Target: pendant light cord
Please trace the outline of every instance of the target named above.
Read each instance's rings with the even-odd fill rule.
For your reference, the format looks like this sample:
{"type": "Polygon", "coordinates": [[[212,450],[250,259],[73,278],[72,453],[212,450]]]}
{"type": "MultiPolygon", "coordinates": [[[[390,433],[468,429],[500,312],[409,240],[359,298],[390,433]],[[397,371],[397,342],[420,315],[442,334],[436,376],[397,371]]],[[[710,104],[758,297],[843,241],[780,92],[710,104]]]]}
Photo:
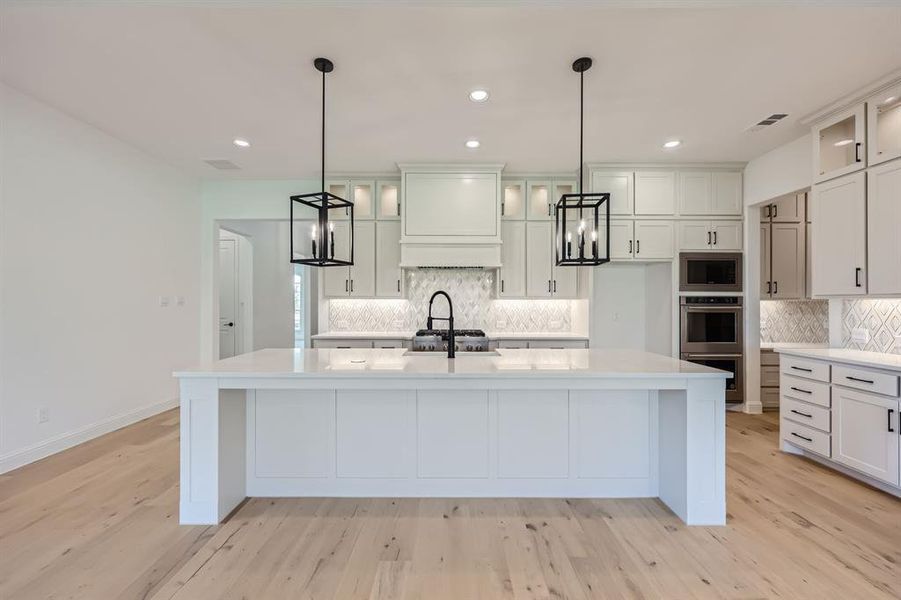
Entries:
{"type": "Polygon", "coordinates": [[[579,189],[579,193],[584,193],[584,180],[583,167],[584,163],[583,158],[583,150],[584,144],[583,140],[584,136],[584,70],[580,72],[580,142],[579,189]]]}
{"type": "Polygon", "coordinates": [[[322,112],[321,135],[321,179],[323,195],[324,197],[325,189],[325,178],[324,174],[325,168],[325,121],[326,117],[325,113],[326,85],[326,74],[324,70],[322,73],[322,112]]]}

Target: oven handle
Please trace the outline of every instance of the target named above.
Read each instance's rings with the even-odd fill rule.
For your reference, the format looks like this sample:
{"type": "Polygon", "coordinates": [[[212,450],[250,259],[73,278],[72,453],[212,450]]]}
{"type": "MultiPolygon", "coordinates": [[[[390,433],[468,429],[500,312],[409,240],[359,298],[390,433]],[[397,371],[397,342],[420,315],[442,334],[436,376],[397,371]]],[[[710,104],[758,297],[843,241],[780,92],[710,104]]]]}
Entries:
{"type": "Polygon", "coordinates": [[[739,354],[724,354],[712,353],[704,354],[686,353],[685,356],[690,359],[691,358],[711,358],[734,359],[741,359],[743,355],[739,354]]]}
{"type": "Polygon", "coordinates": [[[742,308],[730,306],[731,307],[721,307],[713,306],[702,308],[697,308],[683,305],[683,311],[690,313],[721,312],[741,312],[742,308]]]}

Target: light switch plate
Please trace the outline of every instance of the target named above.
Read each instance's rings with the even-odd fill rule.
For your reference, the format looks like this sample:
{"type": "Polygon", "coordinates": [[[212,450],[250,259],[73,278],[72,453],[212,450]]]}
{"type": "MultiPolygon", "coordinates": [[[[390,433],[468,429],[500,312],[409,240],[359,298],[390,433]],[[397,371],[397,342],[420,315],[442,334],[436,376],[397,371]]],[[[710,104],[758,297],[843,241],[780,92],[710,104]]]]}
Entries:
{"type": "Polygon", "coordinates": [[[870,334],[868,329],[862,328],[856,328],[852,330],[851,335],[852,341],[862,344],[867,344],[870,340],[870,334]]]}

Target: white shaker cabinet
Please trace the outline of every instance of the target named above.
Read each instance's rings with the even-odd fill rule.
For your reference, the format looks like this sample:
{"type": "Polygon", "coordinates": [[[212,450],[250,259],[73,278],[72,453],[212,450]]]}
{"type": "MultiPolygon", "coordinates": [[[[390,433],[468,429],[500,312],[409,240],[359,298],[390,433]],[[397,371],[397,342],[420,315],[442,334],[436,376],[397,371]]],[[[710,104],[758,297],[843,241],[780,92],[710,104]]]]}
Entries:
{"type": "Polygon", "coordinates": [[[867,231],[866,204],[866,174],[860,172],[814,186],[810,206],[812,225],[812,273],[811,280],[813,296],[831,296],[863,295],[867,293],[866,281],[866,235],[867,231]]]}
{"type": "Polygon", "coordinates": [[[835,440],[832,459],[866,474],[895,486],[899,485],[899,448],[898,415],[899,403],[898,399],[832,386],[835,424],[835,440]]]}
{"type": "Polygon", "coordinates": [[[519,180],[514,181],[502,181],[502,194],[501,209],[502,219],[507,220],[521,220],[525,218],[526,212],[526,185],[525,181],[519,180]]]}
{"type": "MultiPolygon", "coordinates": [[[[611,260],[625,260],[632,259],[634,254],[634,221],[630,220],[612,220],[610,228],[610,256],[611,260]]],[[[598,243],[604,243],[600,239],[598,243]]]]}
{"type": "Polygon", "coordinates": [[[893,161],[868,170],[867,201],[868,293],[876,295],[901,295],[901,161],[893,161]]]}
{"type": "Polygon", "coordinates": [[[401,185],[399,180],[378,181],[376,187],[377,193],[378,219],[383,220],[399,220],[401,215],[401,208],[402,204],[400,194],[401,185]]]}
{"type": "Polygon", "coordinates": [[[865,105],[862,103],[852,108],[842,112],[815,126],[813,132],[814,182],[821,182],[863,169],[866,165],[865,105]]]}
{"type": "Polygon", "coordinates": [[[675,171],[639,171],[635,173],[634,192],[635,215],[673,215],[675,211],[675,171]]]}
{"type": "Polygon", "coordinates": [[[712,179],[710,172],[680,172],[679,177],[679,197],[680,215],[706,215],[711,213],[712,179]]]}
{"type": "Polygon", "coordinates": [[[713,172],[712,179],[710,214],[717,215],[741,215],[743,211],[742,173],[738,172],[713,172]]]}
{"type": "Polygon", "coordinates": [[[741,174],[737,172],[707,172],[685,171],[679,174],[679,198],[680,214],[686,216],[718,215],[729,216],[742,214],[742,199],[741,174]]]}
{"type": "Polygon", "coordinates": [[[634,203],[634,173],[630,171],[605,171],[596,171],[592,173],[591,190],[596,193],[610,193],[610,215],[632,215],[634,203]]]}
{"type": "Polygon", "coordinates": [[[761,208],[761,221],[784,222],[803,222],[804,218],[806,199],[807,194],[803,192],[796,194],[790,194],[779,198],[761,208]]]}
{"type": "MultiPolygon", "coordinates": [[[[375,261],[376,247],[375,222],[354,223],[354,265],[350,267],[330,267],[322,268],[323,294],[327,297],[373,297],[375,293],[375,261]]],[[[334,223],[336,256],[343,256],[349,253],[350,222],[345,221],[334,223]]]]}
{"type": "Polygon", "coordinates": [[[647,260],[670,259],[674,257],[674,229],[672,221],[661,221],[639,220],[635,222],[635,231],[634,258],[638,260],[647,260]]]}
{"type": "Polygon", "coordinates": [[[534,297],[577,298],[579,291],[579,267],[555,267],[554,222],[526,222],[526,296],[534,297]]]}
{"type": "Polygon", "coordinates": [[[376,281],[375,295],[379,297],[402,297],[402,271],[400,267],[400,221],[393,221],[380,221],[376,223],[376,263],[375,267],[376,281]]]}
{"type": "Polygon", "coordinates": [[[498,297],[524,297],[526,293],[526,223],[522,221],[504,221],[502,225],[502,245],[501,249],[502,265],[499,272],[498,297]]]}
{"type": "Polygon", "coordinates": [[[553,210],[555,202],[552,197],[552,181],[529,181],[527,184],[527,218],[531,220],[546,220],[548,221],[553,219],[553,210]]]}
{"type": "Polygon", "coordinates": [[[872,97],[867,100],[868,156],[868,164],[871,166],[901,157],[901,83],[872,97]]]}

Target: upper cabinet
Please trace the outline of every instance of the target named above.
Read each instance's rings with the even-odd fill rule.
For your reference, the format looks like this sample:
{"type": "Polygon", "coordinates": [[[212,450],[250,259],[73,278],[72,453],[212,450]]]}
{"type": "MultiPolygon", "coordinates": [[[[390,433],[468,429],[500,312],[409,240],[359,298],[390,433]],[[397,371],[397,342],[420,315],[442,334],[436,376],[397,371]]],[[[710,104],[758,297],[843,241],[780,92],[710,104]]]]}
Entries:
{"type": "Polygon", "coordinates": [[[601,170],[592,172],[591,181],[591,191],[595,193],[610,193],[610,215],[632,215],[634,204],[634,173],[630,171],[614,171],[601,170]]]}
{"type": "Polygon", "coordinates": [[[862,103],[855,107],[837,114],[813,128],[814,182],[820,182],[851,173],[864,168],[867,154],[865,123],[865,105],[862,103]]]}
{"type": "Polygon", "coordinates": [[[737,172],[717,172],[685,171],[679,173],[679,200],[680,214],[684,216],[707,215],[742,215],[742,199],[741,174],[737,172]]]}
{"type": "Polygon", "coordinates": [[[870,166],[901,157],[901,83],[891,88],[871,97],[867,102],[868,150],[868,161],[870,166]]]}
{"type": "Polygon", "coordinates": [[[505,220],[521,220],[525,218],[526,206],[526,182],[521,180],[509,181],[504,180],[502,184],[501,216],[505,220]]]}
{"type": "Polygon", "coordinates": [[[672,171],[637,171],[635,175],[635,184],[634,203],[636,215],[675,215],[675,208],[676,174],[672,171]]]}
{"type": "Polygon", "coordinates": [[[791,194],[781,197],[766,205],[761,207],[761,214],[760,218],[762,222],[770,221],[775,222],[794,223],[803,222],[805,218],[805,211],[807,194],[804,192],[796,194],[791,194]]]}
{"type": "Polygon", "coordinates": [[[401,191],[400,179],[395,180],[378,181],[376,185],[378,218],[381,220],[399,220],[401,215],[401,191]]]}
{"type": "Polygon", "coordinates": [[[528,207],[528,219],[533,220],[552,220],[553,216],[552,183],[549,181],[529,181],[527,185],[528,207]]]}
{"type": "Polygon", "coordinates": [[[710,210],[711,215],[741,215],[743,211],[743,200],[742,177],[741,172],[712,172],[712,192],[710,210]]]}
{"type": "MultiPolygon", "coordinates": [[[[375,216],[375,181],[359,180],[346,181],[332,180],[326,182],[327,191],[342,198],[353,201],[354,205],[354,220],[372,220],[375,216]]],[[[349,211],[331,211],[331,213],[341,213],[333,215],[335,220],[344,220],[349,218],[349,211]]]]}
{"type": "Polygon", "coordinates": [[[869,170],[867,174],[867,207],[868,289],[870,294],[879,295],[901,295],[901,161],[894,161],[869,170]]]}
{"type": "Polygon", "coordinates": [[[814,186],[810,205],[812,222],[811,296],[848,296],[863,295],[867,293],[867,248],[866,173],[855,173],[832,181],[814,186]]]}

